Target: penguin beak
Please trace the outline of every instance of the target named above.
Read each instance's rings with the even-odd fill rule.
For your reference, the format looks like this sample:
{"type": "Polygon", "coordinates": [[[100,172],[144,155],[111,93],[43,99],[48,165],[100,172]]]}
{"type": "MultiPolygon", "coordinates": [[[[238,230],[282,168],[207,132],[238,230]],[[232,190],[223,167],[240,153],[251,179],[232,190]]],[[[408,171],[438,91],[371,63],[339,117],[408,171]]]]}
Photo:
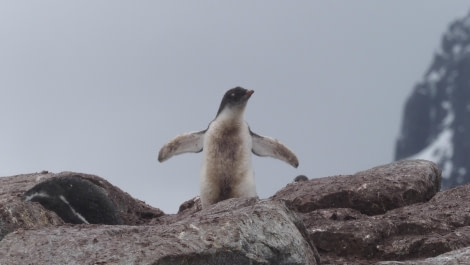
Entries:
{"type": "Polygon", "coordinates": [[[245,95],[244,97],[247,99],[249,99],[254,92],[254,90],[248,90],[245,95]]]}

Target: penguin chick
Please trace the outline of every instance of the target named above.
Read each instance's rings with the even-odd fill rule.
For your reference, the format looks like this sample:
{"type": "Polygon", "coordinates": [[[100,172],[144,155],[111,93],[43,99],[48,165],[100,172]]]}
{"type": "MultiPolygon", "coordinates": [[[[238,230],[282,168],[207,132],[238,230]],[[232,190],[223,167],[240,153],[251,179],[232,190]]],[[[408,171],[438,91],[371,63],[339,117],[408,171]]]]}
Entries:
{"type": "Polygon", "coordinates": [[[259,135],[251,131],[244,119],[244,113],[248,100],[255,91],[236,87],[226,92],[220,104],[216,117],[208,126],[206,130],[182,134],[176,137],[163,146],[159,152],[158,160],[162,162],[176,155],[189,152],[203,152],[203,160],[200,178],[200,196],[203,208],[229,198],[242,197],[255,197],[256,193],[254,177],[252,166],[251,153],[260,156],[269,156],[284,161],[297,168],[299,164],[297,157],[292,151],[276,139],[259,135]]]}

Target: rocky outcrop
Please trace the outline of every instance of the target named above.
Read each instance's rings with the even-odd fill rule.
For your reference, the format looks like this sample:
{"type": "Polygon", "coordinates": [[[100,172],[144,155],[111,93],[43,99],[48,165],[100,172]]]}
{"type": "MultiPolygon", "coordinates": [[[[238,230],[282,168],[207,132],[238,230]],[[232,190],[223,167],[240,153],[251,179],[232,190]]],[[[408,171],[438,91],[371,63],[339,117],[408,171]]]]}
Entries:
{"type": "Polygon", "coordinates": [[[402,262],[392,261],[378,262],[377,265],[453,265],[468,264],[470,259],[470,248],[467,247],[440,255],[436,257],[429,258],[422,260],[406,261],[402,262]]]}
{"type": "Polygon", "coordinates": [[[15,264],[19,261],[33,261],[36,265],[39,260],[43,264],[202,264],[318,264],[318,256],[313,245],[309,243],[302,221],[291,214],[289,209],[281,202],[267,201],[257,202],[257,198],[227,200],[185,219],[168,225],[140,226],[71,226],[53,227],[36,230],[18,231],[4,238],[0,247],[0,263],[5,264],[15,264]]]}
{"type": "Polygon", "coordinates": [[[132,198],[99,177],[68,172],[59,174],[34,174],[0,178],[0,190],[0,223],[5,235],[0,242],[0,264],[202,264],[457,264],[444,262],[451,257],[457,259],[463,264],[470,262],[468,251],[470,244],[470,184],[440,192],[441,172],[434,163],[422,160],[401,161],[345,176],[337,176],[293,182],[268,199],[244,198],[226,200],[201,210],[199,198],[194,198],[182,204],[177,214],[166,214],[132,198]],[[70,177],[70,175],[91,179],[110,197],[125,225],[80,224],[76,225],[65,223],[55,212],[47,210],[37,202],[25,201],[25,193],[46,180],[70,177]]]}
{"type": "Polygon", "coordinates": [[[442,42],[422,80],[417,83],[405,105],[401,131],[396,144],[395,159],[424,159],[436,162],[443,171],[443,189],[463,184],[470,183],[470,131],[470,12],[467,16],[452,23],[442,37],[442,42]]]}
{"type": "Polygon", "coordinates": [[[440,188],[441,176],[440,171],[435,165],[430,166],[429,162],[422,160],[416,160],[412,161],[403,161],[366,170],[352,175],[327,177],[314,179],[299,183],[294,183],[289,185],[275,194],[272,199],[281,199],[289,201],[296,210],[300,212],[310,212],[317,209],[332,208],[348,208],[357,210],[364,214],[370,215],[381,214],[393,209],[414,203],[426,201],[433,197],[440,188]]]}
{"type": "Polygon", "coordinates": [[[383,215],[369,216],[361,214],[357,211],[346,209],[329,209],[317,210],[303,215],[303,219],[308,229],[310,236],[318,249],[323,260],[331,260],[336,261],[339,256],[343,259],[384,260],[402,260],[432,257],[446,252],[464,247],[470,246],[470,205],[459,201],[470,199],[470,186],[463,186],[442,192],[426,203],[415,204],[389,211],[383,215]]]}

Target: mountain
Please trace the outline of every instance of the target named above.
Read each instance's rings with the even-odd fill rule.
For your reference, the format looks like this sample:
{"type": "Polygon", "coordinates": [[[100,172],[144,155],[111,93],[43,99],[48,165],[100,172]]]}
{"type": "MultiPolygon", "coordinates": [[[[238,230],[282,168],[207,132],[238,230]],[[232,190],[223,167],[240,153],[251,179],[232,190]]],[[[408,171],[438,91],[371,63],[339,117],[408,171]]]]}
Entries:
{"type": "Polygon", "coordinates": [[[443,182],[441,187],[444,189],[470,182],[470,14],[451,23],[448,29],[443,35],[440,49],[436,53],[430,66],[421,81],[417,83],[405,106],[401,132],[396,144],[395,159],[414,159],[418,158],[430,160],[438,164],[442,171],[443,182]]]}

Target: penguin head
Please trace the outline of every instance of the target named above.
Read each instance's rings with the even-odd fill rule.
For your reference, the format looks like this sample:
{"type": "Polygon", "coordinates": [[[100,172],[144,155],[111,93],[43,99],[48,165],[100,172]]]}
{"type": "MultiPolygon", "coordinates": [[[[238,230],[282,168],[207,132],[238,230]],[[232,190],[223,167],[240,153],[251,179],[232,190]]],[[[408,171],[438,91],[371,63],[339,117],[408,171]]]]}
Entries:
{"type": "Polygon", "coordinates": [[[253,90],[248,90],[241,87],[236,87],[229,90],[225,93],[220,105],[219,109],[217,113],[217,116],[222,112],[227,109],[233,112],[240,113],[241,111],[242,113],[245,108],[248,100],[254,92],[253,90]]]}

